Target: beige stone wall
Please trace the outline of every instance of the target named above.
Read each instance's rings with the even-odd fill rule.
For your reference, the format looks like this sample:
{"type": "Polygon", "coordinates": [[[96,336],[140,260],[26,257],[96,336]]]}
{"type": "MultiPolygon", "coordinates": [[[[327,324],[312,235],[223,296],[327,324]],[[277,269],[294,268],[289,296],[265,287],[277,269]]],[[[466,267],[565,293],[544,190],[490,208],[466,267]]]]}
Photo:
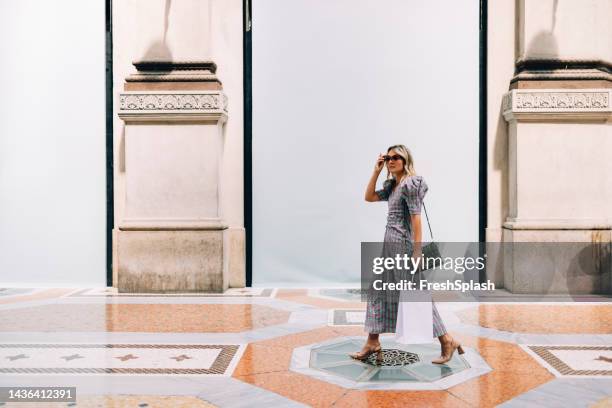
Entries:
{"type": "MultiPolygon", "coordinates": [[[[488,8],[487,91],[487,217],[486,240],[490,242],[502,242],[502,225],[506,218],[508,213],[508,126],[504,119],[502,103],[503,97],[508,90],[514,71],[514,64],[516,57],[517,43],[516,39],[517,35],[516,24],[516,0],[489,1],[488,8]]],[[[501,264],[488,265],[488,278],[492,280],[498,285],[503,285],[503,270],[501,264]]]]}
{"type": "MultiPolygon", "coordinates": [[[[136,215],[163,218],[165,214],[175,214],[181,218],[220,217],[228,227],[223,234],[225,267],[229,269],[230,286],[244,286],[245,278],[244,266],[243,125],[242,0],[118,0],[113,2],[114,137],[114,205],[115,229],[136,215]],[[223,136],[219,143],[207,144],[215,131],[202,127],[199,131],[188,124],[156,123],[133,129],[131,143],[141,140],[141,146],[132,145],[138,152],[132,151],[132,159],[140,152],[145,152],[147,144],[152,149],[166,149],[167,156],[175,154],[177,166],[172,171],[179,172],[199,186],[197,196],[164,194],[171,184],[164,185],[166,171],[156,175],[146,171],[147,163],[133,160],[132,164],[142,177],[155,177],[159,182],[156,186],[147,185],[148,191],[138,190],[140,183],[134,177],[130,178],[131,187],[127,185],[126,171],[126,124],[118,117],[119,105],[119,93],[123,91],[125,78],[136,71],[131,62],[139,60],[190,61],[212,60],[217,66],[217,77],[222,82],[223,92],[227,98],[227,120],[222,128],[223,136]],[[196,146],[199,153],[186,151],[196,146]],[[150,125],[156,129],[145,129],[150,125]]],[[[114,283],[118,282],[118,256],[125,256],[118,252],[114,239],[114,283]]],[[[183,83],[179,89],[189,92],[189,83],[183,83]]],[[[174,178],[168,173],[168,183],[174,178]]],[[[163,167],[156,163],[157,172],[163,167]]]]}
{"type": "MultiPolygon", "coordinates": [[[[601,60],[612,61],[612,2],[608,0],[519,0],[519,51],[518,58],[523,59],[562,59],[601,60]]],[[[489,0],[489,4],[498,2],[489,0]]]]}
{"type": "MultiPolygon", "coordinates": [[[[228,98],[228,121],[225,126],[225,140],[222,157],[224,218],[232,228],[243,228],[243,128],[242,2],[238,0],[115,0],[113,4],[113,45],[114,113],[119,109],[118,93],[122,91],[125,78],[135,70],[131,62],[152,56],[159,58],[169,57],[179,61],[213,60],[217,65],[217,74],[223,85],[224,92],[228,98]]],[[[116,114],[114,118],[115,186],[115,227],[124,214],[125,183],[123,161],[123,122],[116,114]]]]}
{"type": "MultiPolygon", "coordinates": [[[[612,77],[599,67],[612,62],[612,2],[605,0],[510,0],[489,2],[488,75],[488,197],[487,241],[526,242],[609,242],[612,228],[612,182],[610,178],[612,157],[611,95],[612,77]],[[533,65],[532,61],[543,61],[554,66],[533,65]],[[513,72],[516,64],[524,67],[520,73],[513,72]]],[[[551,265],[544,254],[533,253],[519,263],[504,263],[502,256],[493,256],[488,268],[489,278],[511,290],[540,293],[545,289],[553,292],[600,293],[610,290],[610,266],[596,271],[576,267],[575,260],[556,265],[553,274],[541,269],[551,265]]]]}

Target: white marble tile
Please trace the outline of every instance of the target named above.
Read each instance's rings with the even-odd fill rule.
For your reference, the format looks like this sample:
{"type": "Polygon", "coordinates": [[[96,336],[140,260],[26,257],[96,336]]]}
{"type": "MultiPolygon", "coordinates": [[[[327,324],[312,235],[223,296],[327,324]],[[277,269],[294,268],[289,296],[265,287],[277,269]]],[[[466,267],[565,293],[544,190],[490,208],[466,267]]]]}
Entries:
{"type": "MultiPolygon", "coordinates": [[[[188,379],[197,377],[173,376],[129,375],[114,376],[110,375],[30,375],[26,374],[20,375],[2,374],[0,378],[0,386],[20,387],[25,386],[38,386],[77,387],[77,395],[117,395],[122,394],[172,396],[197,396],[205,386],[188,379]]],[[[231,381],[231,377],[222,377],[206,376],[208,380],[219,378],[231,381]]]]}
{"type": "Polygon", "coordinates": [[[158,344],[186,343],[195,344],[238,344],[247,343],[248,339],[245,333],[144,333],[132,332],[128,333],[116,332],[0,332],[0,343],[125,343],[158,344]]]}
{"type": "Polygon", "coordinates": [[[310,352],[311,348],[308,346],[303,347],[299,347],[294,349],[292,354],[290,366],[296,368],[309,368],[310,360],[310,352]]]}
{"type": "Polygon", "coordinates": [[[549,352],[558,358],[572,369],[577,370],[608,370],[612,371],[612,350],[549,350],[549,352]],[[602,357],[609,360],[607,361],[600,359],[602,357]]]}
{"type": "Polygon", "coordinates": [[[326,325],[328,321],[328,310],[315,309],[313,310],[307,310],[295,311],[291,313],[288,323],[293,324],[297,324],[301,325],[308,324],[315,324],[326,325]]]}
{"type": "MultiPolygon", "coordinates": [[[[359,347],[364,339],[357,336],[347,336],[340,339],[336,338],[313,344],[304,346],[294,349],[289,370],[313,377],[320,380],[347,388],[367,390],[439,390],[446,389],[484,374],[489,373],[491,369],[486,362],[476,351],[470,348],[466,348],[466,352],[463,357],[470,367],[436,381],[430,382],[401,382],[397,381],[383,382],[360,382],[351,380],[340,376],[333,373],[310,367],[310,354],[312,349],[330,345],[343,341],[350,341],[355,343],[356,347],[359,347]]],[[[380,339],[384,348],[386,344],[390,347],[393,344],[390,339],[380,339]]],[[[407,348],[409,351],[410,347],[408,344],[407,348]]]]}
{"type": "Polygon", "coordinates": [[[43,345],[31,344],[21,344],[11,345],[3,344],[0,348],[0,361],[4,361],[0,369],[4,375],[36,373],[40,375],[59,375],[63,374],[82,375],[176,375],[230,375],[245,349],[245,345],[205,345],[177,344],[168,345],[150,344],[143,345],[133,344],[120,345],[98,344],[47,344],[43,345]],[[230,360],[218,360],[223,349],[229,354],[230,360]],[[215,363],[222,365],[210,371],[215,363]]]}
{"type": "Polygon", "coordinates": [[[243,383],[246,386],[252,388],[247,388],[239,386],[228,387],[224,385],[227,389],[219,388],[224,391],[216,392],[204,391],[197,396],[207,401],[219,407],[246,408],[268,408],[272,407],[277,408],[304,408],[308,406],[284,397],[280,395],[243,383]]]}
{"type": "Polygon", "coordinates": [[[191,368],[210,369],[221,352],[221,348],[207,349],[189,349],[183,348],[179,345],[175,348],[148,348],[140,347],[118,348],[107,348],[104,344],[94,348],[67,347],[57,348],[17,347],[5,348],[0,348],[0,359],[3,369],[54,368],[80,368],[85,367],[89,369],[107,368],[111,369],[120,368],[132,369],[137,368],[147,368],[186,369],[191,368]]]}
{"type": "Polygon", "coordinates": [[[605,397],[612,394],[612,380],[594,379],[567,379],[563,378],[548,382],[538,387],[520,395],[500,405],[500,407],[507,408],[540,407],[557,407],[561,408],[574,407],[588,407],[605,397]]]}
{"type": "Polygon", "coordinates": [[[347,322],[351,324],[363,324],[365,321],[365,311],[362,312],[358,311],[349,311],[345,313],[345,314],[347,322]]]}

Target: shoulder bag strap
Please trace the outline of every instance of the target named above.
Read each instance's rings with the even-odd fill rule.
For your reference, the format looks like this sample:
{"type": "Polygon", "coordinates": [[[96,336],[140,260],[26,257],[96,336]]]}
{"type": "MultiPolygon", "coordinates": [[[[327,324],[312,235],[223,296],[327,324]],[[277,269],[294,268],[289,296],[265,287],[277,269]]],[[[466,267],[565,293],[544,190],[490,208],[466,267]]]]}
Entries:
{"type": "Polygon", "coordinates": [[[430,235],[433,242],[434,240],[433,233],[431,227],[428,216],[424,200],[423,202],[423,206],[425,213],[428,226],[430,233],[430,235]]]}

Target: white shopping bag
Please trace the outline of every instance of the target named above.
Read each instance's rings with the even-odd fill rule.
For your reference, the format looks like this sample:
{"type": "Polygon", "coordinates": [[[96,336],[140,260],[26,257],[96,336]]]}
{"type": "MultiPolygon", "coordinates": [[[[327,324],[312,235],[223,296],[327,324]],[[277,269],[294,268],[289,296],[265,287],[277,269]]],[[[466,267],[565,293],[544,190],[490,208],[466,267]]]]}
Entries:
{"type": "Polygon", "coordinates": [[[400,301],[398,305],[398,310],[395,341],[399,343],[408,344],[416,344],[431,343],[433,338],[433,326],[432,297],[430,291],[412,290],[403,290],[400,294],[400,301]]]}

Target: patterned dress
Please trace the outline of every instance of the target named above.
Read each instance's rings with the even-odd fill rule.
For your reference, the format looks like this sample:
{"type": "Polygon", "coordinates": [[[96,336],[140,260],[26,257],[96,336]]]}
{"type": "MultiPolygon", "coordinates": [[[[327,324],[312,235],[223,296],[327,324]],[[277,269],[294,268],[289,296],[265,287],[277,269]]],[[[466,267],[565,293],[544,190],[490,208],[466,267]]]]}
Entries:
{"type": "MultiPolygon", "coordinates": [[[[411,253],[413,238],[410,219],[410,214],[420,214],[424,196],[428,190],[428,186],[422,176],[417,175],[405,177],[397,188],[393,189],[395,181],[390,179],[385,181],[381,190],[377,190],[376,193],[382,201],[388,201],[388,212],[386,229],[384,239],[385,245],[397,247],[401,246],[411,253]]],[[[371,297],[367,303],[365,329],[368,333],[395,333],[398,310],[398,301],[379,297],[371,297]]],[[[434,303],[432,301],[433,329],[433,337],[439,337],[447,332],[434,303]]]]}

